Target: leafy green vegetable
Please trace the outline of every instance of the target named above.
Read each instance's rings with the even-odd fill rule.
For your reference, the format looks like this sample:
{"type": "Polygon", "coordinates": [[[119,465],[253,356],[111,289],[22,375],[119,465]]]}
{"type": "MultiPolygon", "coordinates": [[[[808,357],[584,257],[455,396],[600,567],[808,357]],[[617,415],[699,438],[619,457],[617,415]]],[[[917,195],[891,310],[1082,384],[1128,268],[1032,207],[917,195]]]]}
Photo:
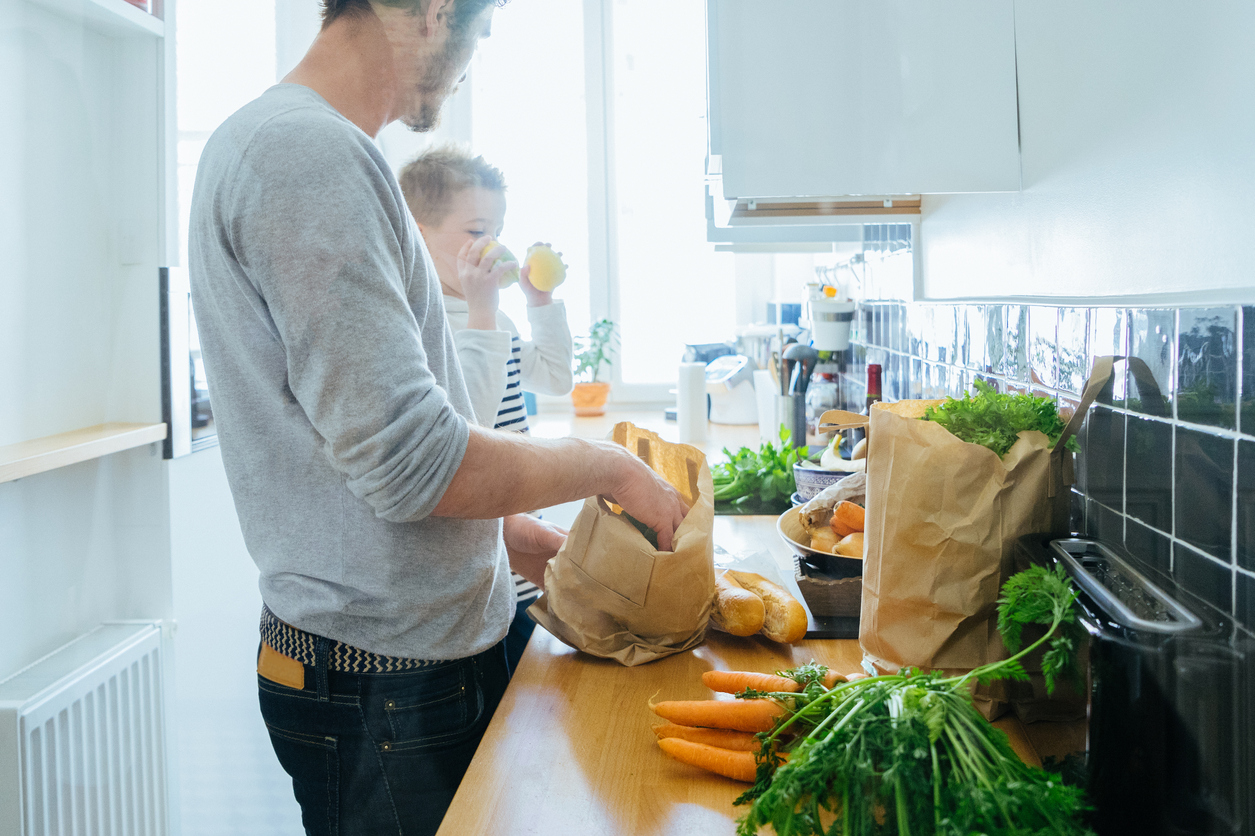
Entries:
{"type": "Polygon", "coordinates": [[[780,434],[780,450],[770,443],[763,443],[757,452],[748,447],[743,447],[734,454],[726,448],[722,451],[729,461],[716,464],[711,469],[714,492],[713,496],[717,509],[722,505],[734,511],[740,511],[777,508],[787,510],[789,498],[797,490],[792,467],[804,457],[804,451],[789,444],[790,432],[782,427],[780,434]]]}
{"type": "Polygon", "coordinates": [[[1013,753],[1005,734],[991,726],[973,706],[968,686],[973,681],[1028,677],[1019,661],[1042,645],[1049,645],[1042,667],[1051,684],[1072,664],[1067,626],[1075,624],[1074,594],[1064,570],[1036,567],[1013,577],[1004,587],[999,606],[999,625],[1010,647],[1017,646],[1025,624],[1049,625],[1041,637],[1009,658],[956,677],[905,669],[893,675],[879,675],[823,688],[824,667],[813,664],[782,673],[804,685],[801,694],[744,692],[737,698],[770,697],[789,710],[771,732],[761,734],[757,783],[735,802],[752,805],[737,828],[739,836],[750,836],[769,824],[779,836],[833,834],[1058,834],[1077,836],[1090,833],[1079,820],[1086,807],[1081,790],[1040,769],[1029,768],[1013,753]]]}
{"type": "MultiPolygon", "coordinates": [[[[941,405],[927,410],[923,419],[939,423],[960,439],[987,447],[1003,457],[1015,443],[1020,432],[1034,429],[1043,433],[1055,444],[1067,425],[1059,415],[1054,400],[1027,394],[1001,394],[991,385],[979,379],[975,381],[976,394],[967,393],[961,400],[950,397],[941,405]]],[[[1074,452],[1080,452],[1075,437],[1068,439],[1067,448],[1074,452]]]]}

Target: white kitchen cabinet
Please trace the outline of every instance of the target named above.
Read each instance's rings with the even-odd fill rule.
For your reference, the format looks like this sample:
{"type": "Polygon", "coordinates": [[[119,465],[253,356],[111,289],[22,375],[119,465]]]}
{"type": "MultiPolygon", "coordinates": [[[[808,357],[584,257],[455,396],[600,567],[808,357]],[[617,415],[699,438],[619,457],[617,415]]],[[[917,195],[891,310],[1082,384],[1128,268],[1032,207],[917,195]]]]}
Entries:
{"type": "Polygon", "coordinates": [[[766,5],[745,0],[708,0],[709,122],[711,162],[720,163],[723,198],[917,195],[931,193],[1017,191],[1020,187],[1014,15],[1013,0],[782,0],[766,5]]]}
{"type": "Polygon", "coordinates": [[[0,252],[4,252],[0,280],[0,474],[10,479],[148,443],[165,436],[161,421],[157,270],[178,252],[173,96],[173,0],[154,0],[153,14],[123,0],[10,0],[0,22],[0,69],[7,81],[0,93],[0,111],[8,115],[0,124],[0,252]],[[64,438],[69,456],[54,448],[64,438]]]}

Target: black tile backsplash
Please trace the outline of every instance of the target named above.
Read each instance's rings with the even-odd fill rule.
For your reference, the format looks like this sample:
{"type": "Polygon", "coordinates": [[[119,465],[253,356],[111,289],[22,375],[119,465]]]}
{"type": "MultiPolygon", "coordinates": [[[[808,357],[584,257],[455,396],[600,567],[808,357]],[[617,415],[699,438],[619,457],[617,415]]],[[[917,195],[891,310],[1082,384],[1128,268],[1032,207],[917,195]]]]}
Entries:
{"type": "Polygon", "coordinates": [[[1232,612],[1232,596],[1233,574],[1228,566],[1215,561],[1178,543],[1173,547],[1173,578],[1186,589],[1225,612],[1232,612]]]}
{"type": "Polygon", "coordinates": [[[1240,439],[1238,443],[1238,469],[1235,481],[1236,503],[1236,534],[1237,562],[1240,567],[1255,573],[1255,441],[1240,439]]]}
{"type": "Polygon", "coordinates": [[[1163,532],[1171,533],[1173,520],[1172,508],[1173,426],[1169,423],[1128,415],[1127,420],[1127,435],[1125,459],[1125,490],[1126,494],[1125,513],[1163,532]]]}
{"type": "Polygon", "coordinates": [[[1123,546],[1137,559],[1176,580],[1255,633],[1255,307],[1162,308],[1070,307],[989,303],[953,305],[912,303],[893,298],[862,302],[841,388],[849,406],[862,407],[868,361],[883,365],[885,399],[960,397],[979,376],[1004,391],[1030,391],[1056,399],[1066,414],[1077,404],[1095,356],[1124,356],[1082,426],[1071,512],[1074,530],[1123,546]]]}
{"type": "Polygon", "coordinates": [[[1171,401],[1173,393],[1173,352],[1175,345],[1175,311],[1154,309],[1150,310],[1130,310],[1130,355],[1141,361],[1127,369],[1127,407],[1132,411],[1159,417],[1171,417],[1171,401]]]}
{"type": "Polygon", "coordinates": [[[1175,532],[1176,537],[1227,563],[1231,557],[1232,521],[1234,439],[1212,435],[1178,426],[1176,430],[1175,449],[1175,532]]]}
{"type": "Polygon", "coordinates": [[[1179,420],[1236,430],[1237,356],[1237,312],[1234,307],[1216,309],[1182,309],[1179,313],[1177,360],[1177,416],[1179,420]]]}
{"type": "Polygon", "coordinates": [[[1171,575],[1172,549],[1172,542],[1169,536],[1145,525],[1132,518],[1127,518],[1124,543],[1127,551],[1164,575],[1171,575]]]}

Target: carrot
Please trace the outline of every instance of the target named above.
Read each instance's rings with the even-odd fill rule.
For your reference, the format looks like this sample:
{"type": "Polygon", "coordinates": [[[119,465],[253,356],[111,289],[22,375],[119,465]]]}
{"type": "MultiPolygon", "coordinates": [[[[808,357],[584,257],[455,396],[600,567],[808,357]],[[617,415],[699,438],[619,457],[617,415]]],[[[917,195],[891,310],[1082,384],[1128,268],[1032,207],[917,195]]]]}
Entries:
{"type": "Polygon", "coordinates": [[[651,709],[662,718],[681,725],[697,726],[755,732],[767,731],[773,728],[776,722],[785,712],[781,706],[769,699],[735,699],[731,700],[707,700],[665,701],[650,705],[651,709]]]}
{"type": "Polygon", "coordinates": [[[684,726],[673,723],[664,723],[653,727],[654,733],[660,738],[677,738],[733,751],[757,751],[760,747],[760,742],[754,734],[741,731],[684,726]]]}
{"type": "Polygon", "coordinates": [[[865,525],[865,509],[857,504],[849,501],[842,501],[834,508],[829,527],[838,535],[844,537],[850,534],[864,531],[865,525]]]}
{"type": "Polygon", "coordinates": [[[748,783],[754,783],[757,769],[754,752],[734,751],[720,748],[679,738],[659,738],[659,746],[670,756],[680,761],[732,779],[748,783]]]}
{"type": "Polygon", "coordinates": [[[848,677],[830,668],[825,675],[822,684],[827,689],[832,689],[837,683],[848,681],[848,677]]]}
{"type": "Polygon", "coordinates": [[[748,688],[763,692],[797,692],[801,688],[795,680],[774,675],[753,672],[712,670],[702,673],[702,683],[713,691],[729,693],[738,693],[748,688]]]}

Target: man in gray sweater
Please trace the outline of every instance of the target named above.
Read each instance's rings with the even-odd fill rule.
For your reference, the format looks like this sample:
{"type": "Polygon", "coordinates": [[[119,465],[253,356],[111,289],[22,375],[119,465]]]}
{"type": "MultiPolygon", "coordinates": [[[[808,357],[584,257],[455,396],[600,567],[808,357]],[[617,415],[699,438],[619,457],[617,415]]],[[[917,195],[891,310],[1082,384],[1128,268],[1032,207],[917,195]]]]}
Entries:
{"type": "Polygon", "coordinates": [[[477,428],[444,313],[440,283],[396,181],[371,137],[398,118],[416,131],[430,129],[490,25],[493,0],[324,0],[324,27],[304,59],[284,80],[228,119],[207,143],[198,171],[189,232],[192,291],[225,465],[249,552],[259,566],[264,602],[258,681],[262,710],[277,756],[292,777],[307,833],[434,833],[509,676],[501,644],[513,612],[510,567],[537,583],[566,534],[521,512],[593,495],[607,495],[655,531],[665,551],[686,511],[675,490],[617,445],[572,439],[542,440],[477,428]]]}

